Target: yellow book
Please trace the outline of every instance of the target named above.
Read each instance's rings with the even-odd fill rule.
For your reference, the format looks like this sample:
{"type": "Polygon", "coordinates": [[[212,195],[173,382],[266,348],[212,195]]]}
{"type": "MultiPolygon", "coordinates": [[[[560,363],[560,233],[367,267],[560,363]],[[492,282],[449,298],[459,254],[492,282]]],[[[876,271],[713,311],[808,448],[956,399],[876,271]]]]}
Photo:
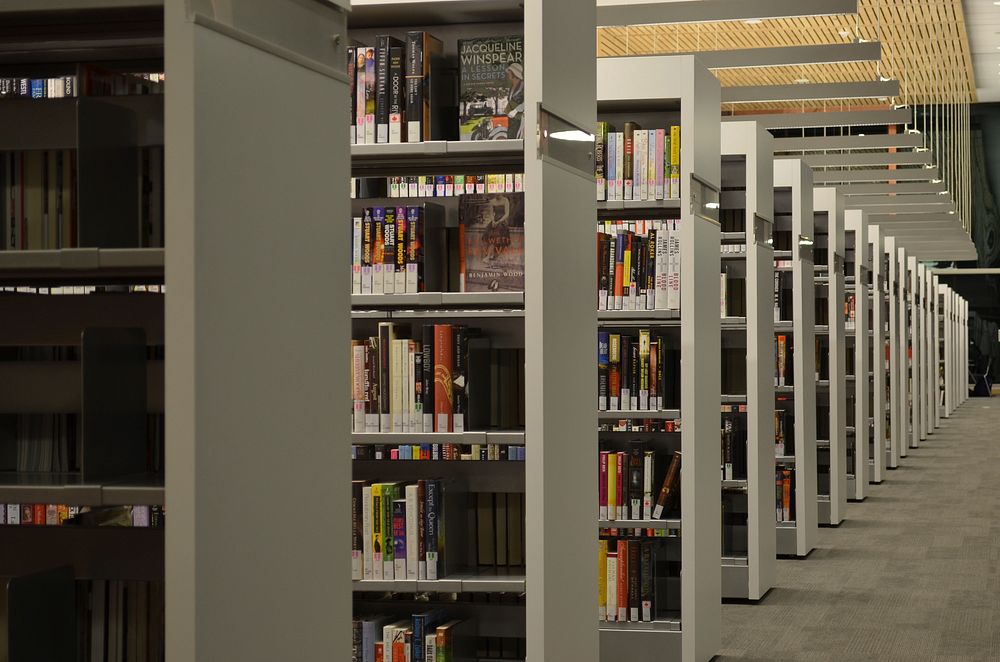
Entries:
{"type": "Polygon", "coordinates": [[[608,487],[607,496],[608,520],[616,520],[618,512],[617,507],[617,453],[608,453],[608,487]]]}
{"type": "Polygon", "coordinates": [[[598,588],[599,592],[598,599],[598,617],[600,621],[607,620],[606,616],[607,590],[607,541],[599,538],[598,543],[598,567],[599,575],[598,588]]]}
{"type": "Polygon", "coordinates": [[[671,198],[680,198],[680,126],[675,125],[670,127],[670,186],[671,198]]]}
{"type": "Polygon", "coordinates": [[[372,511],[373,561],[373,579],[380,580],[384,578],[383,567],[383,556],[382,515],[383,511],[382,500],[382,483],[376,483],[372,485],[372,511]]]}

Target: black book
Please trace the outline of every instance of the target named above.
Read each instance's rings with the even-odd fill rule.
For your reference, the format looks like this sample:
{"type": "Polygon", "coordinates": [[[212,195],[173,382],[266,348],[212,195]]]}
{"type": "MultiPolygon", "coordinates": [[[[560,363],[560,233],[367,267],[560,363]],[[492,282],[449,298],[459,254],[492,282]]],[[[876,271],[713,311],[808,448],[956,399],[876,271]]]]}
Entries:
{"type": "Polygon", "coordinates": [[[356,136],[357,110],[356,101],[357,95],[356,52],[355,47],[348,47],[347,72],[349,81],[351,97],[350,123],[351,129],[350,139],[352,144],[356,142],[356,136]]]}
{"type": "Polygon", "coordinates": [[[628,483],[629,513],[629,519],[636,520],[642,519],[643,489],[643,474],[645,454],[645,443],[638,440],[632,440],[629,445],[628,483]]]}
{"type": "Polygon", "coordinates": [[[454,337],[454,348],[452,377],[453,389],[453,423],[455,432],[465,431],[465,426],[468,410],[467,394],[468,376],[468,328],[457,324],[453,327],[454,337]]]}
{"type": "Polygon", "coordinates": [[[434,324],[422,326],[422,392],[423,432],[433,432],[434,402],[434,324]]]}
{"type": "Polygon", "coordinates": [[[640,593],[641,611],[640,615],[642,621],[649,622],[653,620],[654,580],[654,556],[653,543],[649,541],[642,541],[640,552],[640,584],[639,589],[640,593]]]}
{"type": "Polygon", "coordinates": [[[630,395],[633,405],[630,405],[630,409],[638,409],[639,383],[640,374],[639,359],[639,349],[637,341],[630,344],[630,368],[629,372],[630,386],[630,395]]]}
{"type": "Polygon", "coordinates": [[[641,591],[640,584],[641,571],[640,562],[640,541],[636,540],[628,540],[626,546],[628,557],[628,603],[629,607],[628,616],[628,620],[632,622],[636,622],[640,620],[640,611],[641,602],[640,595],[641,591]]]}
{"type": "Polygon", "coordinates": [[[406,121],[405,61],[405,47],[400,41],[397,45],[391,45],[389,51],[389,90],[388,113],[388,143],[401,143],[406,137],[404,129],[406,121]]]}
{"type": "Polygon", "coordinates": [[[397,39],[388,35],[379,35],[376,39],[375,62],[376,83],[375,87],[376,105],[375,115],[376,119],[376,143],[390,143],[389,137],[390,80],[390,48],[403,48],[403,43],[397,39]]]}

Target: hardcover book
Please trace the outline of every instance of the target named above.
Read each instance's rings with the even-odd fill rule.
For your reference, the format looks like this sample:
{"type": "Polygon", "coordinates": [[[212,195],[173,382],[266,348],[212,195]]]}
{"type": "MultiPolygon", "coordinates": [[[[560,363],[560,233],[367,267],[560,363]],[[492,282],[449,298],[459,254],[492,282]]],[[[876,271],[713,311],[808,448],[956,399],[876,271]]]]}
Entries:
{"type": "Polygon", "coordinates": [[[459,131],[461,140],[493,140],[523,137],[524,88],[523,39],[522,35],[510,35],[459,40],[459,131]]]}
{"type": "Polygon", "coordinates": [[[524,291],[524,202],[523,193],[497,193],[484,195],[465,195],[460,201],[459,217],[460,223],[460,281],[461,291],[468,292],[503,291],[524,291]]]}

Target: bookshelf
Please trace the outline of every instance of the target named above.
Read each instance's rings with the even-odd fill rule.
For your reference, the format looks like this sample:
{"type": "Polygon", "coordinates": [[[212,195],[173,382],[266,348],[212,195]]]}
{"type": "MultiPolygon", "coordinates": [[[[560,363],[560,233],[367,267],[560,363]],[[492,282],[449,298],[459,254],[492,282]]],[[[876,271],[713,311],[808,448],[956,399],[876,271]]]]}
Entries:
{"type": "Polygon", "coordinates": [[[889,356],[888,313],[890,308],[889,297],[890,285],[887,272],[888,262],[885,251],[885,237],[880,226],[870,223],[868,233],[868,249],[872,264],[868,289],[868,302],[871,312],[869,327],[871,334],[871,346],[870,361],[872,378],[871,383],[871,415],[872,419],[871,440],[871,466],[870,483],[879,484],[885,479],[886,470],[891,464],[892,450],[890,440],[891,421],[889,392],[891,385],[889,366],[889,356]]]}
{"type": "Polygon", "coordinates": [[[797,159],[781,159],[774,162],[774,230],[776,273],[791,273],[791,283],[783,279],[780,285],[781,308],[778,321],[773,323],[776,340],[784,335],[796,350],[792,352],[792,384],[775,387],[775,409],[784,412],[785,420],[791,415],[790,430],[786,429],[785,449],[775,457],[777,466],[794,472],[794,514],[777,522],[776,537],[776,553],[780,556],[805,557],[814,549],[818,535],[816,418],[817,384],[815,377],[815,318],[814,255],[815,225],[812,172],[808,165],[797,159]],[[789,430],[792,438],[794,453],[788,454],[789,430]]]}
{"type": "Polygon", "coordinates": [[[936,377],[938,348],[937,341],[937,321],[936,317],[937,299],[937,292],[932,271],[923,265],[924,310],[925,330],[923,339],[925,360],[924,365],[924,428],[927,435],[933,434],[937,426],[937,381],[936,377]]]}
{"type": "MultiPolygon", "coordinates": [[[[681,291],[680,328],[663,328],[680,350],[680,433],[663,435],[657,443],[683,454],[680,496],[681,541],[667,541],[663,554],[680,565],[679,577],[670,580],[666,601],[660,596],[657,618],[653,623],[600,623],[600,659],[609,660],[655,657],[667,660],[709,660],[720,647],[721,575],[719,560],[721,540],[720,445],[704,441],[718,439],[719,430],[721,322],[715,297],[690,296],[690,292],[719,292],[720,256],[719,196],[720,184],[720,119],[716,110],[721,95],[718,81],[692,56],[600,58],[597,67],[598,118],[619,125],[628,119],[650,127],[680,125],[680,198],[685,204],[637,210],[635,218],[664,217],[680,219],[681,291]]],[[[614,327],[619,321],[599,315],[599,324],[614,327]]],[[[643,321],[655,329],[664,321],[653,317],[643,321]]]]}
{"type": "Polygon", "coordinates": [[[898,327],[897,336],[899,341],[896,351],[898,355],[897,367],[899,379],[899,438],[899,457],[905,459],[912,444],[912,420],[911,416],[913,387],[910,377],[912,357],[910,352],[911,322],[910,304],[912,296],[912,284],[908,268],[909,257],[904,246],[897,245],[896,263],[898,287],[898,301],[899,313],[897,317],[898,327]]]}
{"type": "Polygon", "coordinates": [[[846,403],[847,499],[855,501],[864,501],[871,473],[870,462],[874,452],[870,449],[871,381],[870,373],[871,361],[870,308],[868,285],[872,270],[868,236],[869,226],[866,211],[848,208],[844,213],[845,235],[845,302],[841,317],[845,322],[845,345],[847,353],[848,374],[853,374],[854,379],[846,384],[846,403]]]}
{"type": "Polygon", "coordinates": [[[960,347],[958,370],[960,374],[959,379],[959,404],[963,403],[969,398],[969,391],[967,382],[968,378],[968,367],[969,363],[968,358],[969,335],[968,326],[968,301],[960,297],[958,327],[958,344],[960,347]]]}
{"type": "Polygon", "coordinates": [[[745,246],[743,251],[723,252],[723,268],[728,276],[745,281],[743,303],[745,325],[723,326],[723,376],[731,369],[736,375],[745,370],[742,389],[726,388],[728,382],[739,382],[739,378],[723,379],[723,409],[744,417],[747,431],[745,481],[737,481],[733,489],[723,489],[723,498],[727,504],[723,530],[735,549],[728,551],[723,538],[722,598],[760,600],[773,585],[776,571],[775,520],[772,511],[775,504],[773,439],[775,434],[771,404],[774,400],[774,330],[773,297],[764,296],[774,284],[773,220],[774,216],[774,194],[773,137],[754,122],[722,123],[721,147],[722,205],[723,237],[734,237],[729,242],[745,246]],[[742,226],[742,233],[728,234],[727,222],[742,226]],[[726,394],[733,395],[733,404],[726,403],[726,394]]]}
{"type": "Polygon", "coordinates": [[[935,427],[939,427],[944,414],[944,351],[943,347],[944,341],[944,292],[938,276],[934,274],[932,282],[932,289],[935,308],[933,318],[934,337],[932,343],[934,359],[932,377],[934,389],[934,415],[935,427]]]}
{"type": "MultiPolygon", "coordinates": [[[[566,549],[595,549],[597,415],[580,413],[580,402],[592,403],[597,370],[594,348],[594,263],[578,256],[593,255],[593,227],[572,220],[595,216],[592,146],[559,139],[464,141],[444,130],[444,139],[404,143],[352,144],[351,177],[370,180],[414,176],[524,174],[524,292],[464,292],[456,273],[463,199],[456,196],[368,193],[351,199],[351,216],[360,217],[366,207],[421,206],[427,225],[424,247],[424,285],[419,292],[351,295],[352,339],[369,338],[384,321],[411,327],[417,341],[423,325],[461,325],[486,346],[489,358],[470,344],[468,374],[469,421],[463,432],[352,432],[351,444],[367,450],[414,444],[460,444],[464,449],[502,445],[524,450],[524,461],[425,461],[354,459],[351,469],[354,480],[413,482],[440,478],[461,489],[443,494],[448,532],[447,573],[437,579],[365,579],[353,581],[355,613],[408,617],[429,607],[442,607],[449,618],[471,619],[477,643],[503,638],[504,659],[551,659],[564,656],[597,662],[598,634],[593,622],[597,591],[594,554],[567,554],[566,549]],[[508,371],[517,385],[511,396],[519,410],[513,426],[473,415],[473,409],[491,406],[491,393],[472,390],[478,384],[492,384],[495,374],[508,371]],[[519,556],[500,559],[502,511],[524,538],[506,542],[519,556]],[[580,634],[569,641],[557,634],[568,630],[580,634]],[[483,555],[487,546],[497,552],[491,559],[483,555]],[[497,364],[501,352],[513,360],[497,364]]],[[[523,34],[524,110],[522,124],[525,135],[553,133],[560,123],[593,131],[595,71],[578,63],[596,61],[593,43],[594,11],[549,1],[545,7],[506,0],[440,0],[436,1],[360,0],[352,3],[349,45],[375,46],[380,34],[404,39],[408,31],[424,31],[442,41],[444,66],[430,77],[457,75],[459,39],[523,34]]],[[[432,116],[450,110],[432,104],[432,116]]]]}
{"type": "Polygon", "coordinates": [[[163,3],[166,67],[172,79],[165,106],[168,237],[166,335],[172,358],[167,365],[167,501],[171,532],[166,541],[167,632],[170,659],[281,659],[293,649],[298,657],[348,659],[351,651],[350,547],[346,537],[351,507],[350,468],[341,431],[328,413],[349,400],[349,301],[340,266],[350,263],[350,247],[336,222],[348,217],[348,87],[345,72],[347,42],[330,36],[345,34],[348,0],[321,3],[284,1],[262,4],[239,2],[221,9],[208,3],[163,3]],[[315,504],[330,526],[317,525],[315,504]],[[250,594],[253,600],[233,600],[233,596],[250,594]]]}
{"type": "Polygon", "coordinates": [[[901,455],[900,442],[902,435],[902,427],[900,415],[901,405],[900,346],[899,324],[900,310],[899,302],[900,290],[896,241],[894,236],[886,234],[884,238],[883,262],[886,276],[887,328],[887,353],[886,357],[888,390],[886,403],[888,427],[888,453],[886,463],[887,469],[897,469],[901,455]]]}
{"type": "Polygon", "coordinates": [[[917,448],[926,435],[923,425],[923,344],[921,340],[925,324],[922,312],[922,286],[923,282],[920,264],[915,256],[907,256],[906,268],[909,281],[908,299],[909,307],[909,340],[911,357],[909,371],[910,397],[910,448],[917,448]]]}
{"type": "Polygon", "coordinates": [[[943,355],[942,360],[944,372],[944,406],[943,417],[949,418],[954,408],[955,391],[954,382],[955,363],[954,358],[954,315],[953,311],[954,299],[954,293],[948,285],[940,285],[942,292],[943,355]]]}
{"type": "Polygon", "coordinates": [[[817,462],[818,520],[820,524],[835,526],[840,524],[845,517],[847,495],[846,390],[849,379],[846,365],[845,328],[843,312],[845,250],[844,197],[833,187],[814,187],[813,192],[814,204],[816,251],[824,257],[816,260],[817,315],[825,312],[828,324],[815,326],[820,348],[819,377],[817,392],[817,440],[829,441],[828,445],[818,445],[819,458],[817,462]]]}

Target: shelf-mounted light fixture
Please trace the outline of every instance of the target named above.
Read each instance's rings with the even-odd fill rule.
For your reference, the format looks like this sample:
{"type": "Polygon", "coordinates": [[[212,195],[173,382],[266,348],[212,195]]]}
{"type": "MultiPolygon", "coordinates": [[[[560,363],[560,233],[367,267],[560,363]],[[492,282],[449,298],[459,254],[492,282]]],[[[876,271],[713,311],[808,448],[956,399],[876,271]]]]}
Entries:
{"type": "Polygon", "coordinates": [[[798,238],[798,246],[811,246],[815,244],[813,238],[800,234],[798,238]]]}

